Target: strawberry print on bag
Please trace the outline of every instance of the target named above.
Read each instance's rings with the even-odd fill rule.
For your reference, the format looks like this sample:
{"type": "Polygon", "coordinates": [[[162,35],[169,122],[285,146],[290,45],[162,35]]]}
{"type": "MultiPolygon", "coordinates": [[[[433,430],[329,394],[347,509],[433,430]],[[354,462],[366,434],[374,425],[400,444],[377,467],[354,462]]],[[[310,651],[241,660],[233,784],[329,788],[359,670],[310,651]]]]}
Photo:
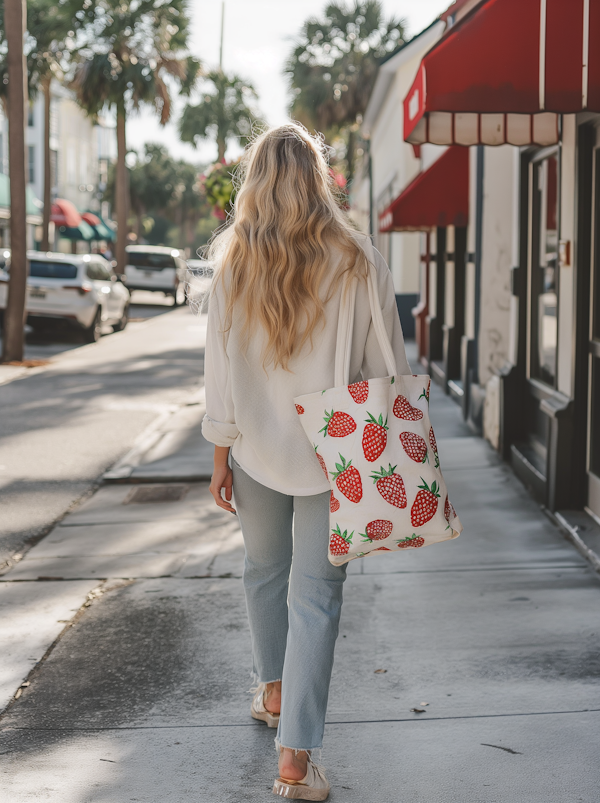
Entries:
{"type": "Polygon", "coordinates": [[[354,533],[352,531],[349,536],[347,530],[342,533],[338,524],[332,532],[329,545],[330,551],[332,555],[343,555],[348,553],[354,533]]]}
{"type": "Polygon", "coordinates": [[[412,547],[416,548],[421,547],[425,544],[425,539],[421,537],[414,534],[411,536],[407,536],[406,538],[397,540],[398,547],[402,549],[412,547]]]}
{"type": "Polygon", "coordinates": [[[399,395],[394,403],[393,412],[396,417],[401,419],[413,421],[420,420],[423,418],[423,414],[422,410],[412,406],[406,397],[402,395],[399,395]]]}
{"type": "Polygon", "coordinates": [[[423,438],[415,433],[407,432],[402,432],[399,437],[406,454],[415,462],[420,463],[425,463],[428,459],[428,454],[427,445],[423,438]]]}
{"type": "Polygon", "coordinates": [[[371,476],[376,486],[377,490],[383,499],[398,508],[405,508],[407,504],[406,492],[403,480],[400,475],[395,473],[396,466],[392,467],[390,463],[388,471],[383,468],[377,473],[372,474],[371,476]]]}
{"type": "Polygon", "coordinates": [[[339,500],[335,497],[333,491],[331,491],[330,498],[330,512],[333,513],[337,512],[340,508],[340,504],[339,500]]]}
{"type": "Polygon", "coordinates": [[[335,412],[332,410],[330,414],[325,411],[325,418],[324,416],[325,426],[320,431],[332,437],[341,438],[353,433],[357,427],[355,420],[351,416],[344,412],[335,412]]]}
{"type": "Polygon", "coordinates": [[[393,530],[393,524],[391,521],[383,520],[370,521],[366,526],[366,532],[362,536],[364,541],[372,542],[372,541],[385,539],[391,535],[393,530]]]}
{"type": "Polygon", "coordinates": [[[362,483],[359,471],[351,465],[351,460],[347,462],[341,454],[339,456],[341,462],[336,465],[336,472],[331,473],[336,482],[337,487],[344,496],[350,501],[357,504],[362,498],[362,483]]]}
{"type": "Polygon", "coordinates": [[[362,443],[365,459],[370,462],[374,462],[381,455],[385,448],[387,441],[387,416],[384,423],[383,417],[380,413],[378,420],[371,413],[367,420],[367,424],[364,429],[362,443]]]}
{"type": "Polygon", "coordinates": [[[422,480],[423,484],[419,487],[420,489],[411,508],[411,522],[414,527],[420,527],[427,523],[435,514],[437,510],[439,496],[437,482],[434,481],[430,488],[424,480],[422,480]]]}
{"type": "Polygon", "coordinates": [[[369,393],[369,385],[368,381],[362,381],[348,385],[348,391],[356,404],[363,404],[367,401],[369,393]]]}
{"type": "Polygon", "coordinates": [[[329,476],[326,464],[321,454],[319,454],[317,445],[313,445],[314,447],[315,454],[317,458],[321,468],[324,473],[326,478],[329,479],[329,476]]]}
{"type": "Polygon", "coordinates": [[[436,468],[440,466],[439,459],[438,450],[434,432],[433,427],[430,427],[429,434],[429,439],[430,445],[434,454],[435,461],[434,466],[436,468]]]}

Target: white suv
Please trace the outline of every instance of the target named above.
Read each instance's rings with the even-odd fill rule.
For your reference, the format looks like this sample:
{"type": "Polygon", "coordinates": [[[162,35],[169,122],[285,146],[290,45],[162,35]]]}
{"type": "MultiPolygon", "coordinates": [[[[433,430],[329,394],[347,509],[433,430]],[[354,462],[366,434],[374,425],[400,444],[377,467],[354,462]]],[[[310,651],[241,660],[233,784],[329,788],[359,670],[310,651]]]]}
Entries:
{"type": "Polygon", "coordinates": [[[126,247],[127,259],[125,274],[129,290],[144,290],[161,292],[165,295],[171,295],[176,306],[185,303],[186,299],[185,289],[187,265],[185,261],[181,258],[179,250],[161,246],[130,245],[126,247]]]}
{"type": "MultiPolygon", "coordinates": [[[[82,329],[86,342],[94,342],[100,338],[102,323],[112,324],[114,331],[122,330],[127,325],[130,299],[129,291],[113,271],[110,263],[101,256],[92,254],[74,255],[59,253],[28,251],[27,256],[29,264],[29,274],[27,282],[27,323],[34,328],[42,328],[49,320],[64,319],[77,325],[82,329]]],[[[10,251],[5,251],[5,266],[0,268],[0,309],[5,309],[10,266],[10,251]]]]}

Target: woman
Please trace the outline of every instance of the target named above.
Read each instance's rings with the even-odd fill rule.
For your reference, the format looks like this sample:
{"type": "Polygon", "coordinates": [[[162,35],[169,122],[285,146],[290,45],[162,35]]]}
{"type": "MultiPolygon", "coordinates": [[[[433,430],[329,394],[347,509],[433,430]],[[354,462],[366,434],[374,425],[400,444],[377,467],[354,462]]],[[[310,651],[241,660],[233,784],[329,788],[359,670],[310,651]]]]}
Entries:
{"type": "MultiPolygon", "coordinates": [[[[267,130],[248,147],[243,161],[245,172],[229,226],[211,244],[211,256],[217,267],[210,298],[205,359],[206,412],[203,435],[215,445],[214,470],[210,489],[218,506],[239,516],[246,551],[244,581],[258,690],[251,706],[251,716],[278,728],[279,774],[272,791],[285,798],[325,801],[330,788],[322,769],[312,762],[311,755],[321,747],[346,566],[332,566],[327,559],[330,491],[315,452],[298,421],[293,397],[333,387],[337,324],[342,292],[354,275],[363,283],[357,294],[351,358],[351,381],[387,375],[372,326],[365,277],[369,267],[359,234],[353,231],[336,201],[322,142],[294,123],[267,130]]],[[[384,318],[400,372],[409,374],[390,272],[378,253],[375,266],[384,318]]]]}

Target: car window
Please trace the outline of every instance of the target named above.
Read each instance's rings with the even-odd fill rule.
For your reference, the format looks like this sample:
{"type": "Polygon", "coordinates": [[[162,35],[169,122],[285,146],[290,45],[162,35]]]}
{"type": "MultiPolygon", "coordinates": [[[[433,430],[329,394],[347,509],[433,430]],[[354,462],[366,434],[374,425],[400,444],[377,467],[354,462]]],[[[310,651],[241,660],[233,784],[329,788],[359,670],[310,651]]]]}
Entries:
{"type": "Polygon", "coordinates": [[[86,273],[87,277],[91,280],[98,280],[102,278],[97,265],[95,262],[91,262],[86,265],[86,273]]]}
{"type": "Polygon", "coordinates": [[[30,277],[43,278],[72,279],[76,279],[78,275],[78,268],[76,265],[62,262],[57,262],[30,260],[29,265],[29,273],[30,277]]]}
{"type": "Polygon", "coordinates": [[[101,260],[93,260],[96,267],[97,274],[97,278],[100,280],[111,281],[111,273],[109,267],[101,260]]]}
{"type": "Polygon", "coordinates": [[[161,270],[165,268],[175,268],[175,259],[169,254],[137,252],[128,252],[127,257],[127,264],[145,270],[161,270]]]}

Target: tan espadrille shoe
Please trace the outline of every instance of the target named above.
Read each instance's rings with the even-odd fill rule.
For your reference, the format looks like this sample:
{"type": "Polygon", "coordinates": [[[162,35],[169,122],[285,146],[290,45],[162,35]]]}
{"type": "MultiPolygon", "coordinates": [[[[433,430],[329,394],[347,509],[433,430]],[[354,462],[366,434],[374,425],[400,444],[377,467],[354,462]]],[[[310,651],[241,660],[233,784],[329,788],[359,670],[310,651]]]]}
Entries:
{"type": "Polygon", "coordinates": [[[251,715],[254,719],[262,721],[266,723],[269,728],[277,728],[279,723],[280,715],[268,711],[265,706],[264,699],[266,692],[266,683],[260,683],[257,688],[251,706],[251,715]]]}
{"type": "Polygon", "coordinates": [[[280,777],[275,780],[273,788],[273,793],[284,798],[289,799],[312,801],[324,801],[328,798],[330,790],[330,786],[325,776],[324,769],[313,763],[308,755],[307,774],[301,781],[291,781],[280,777]]]}

